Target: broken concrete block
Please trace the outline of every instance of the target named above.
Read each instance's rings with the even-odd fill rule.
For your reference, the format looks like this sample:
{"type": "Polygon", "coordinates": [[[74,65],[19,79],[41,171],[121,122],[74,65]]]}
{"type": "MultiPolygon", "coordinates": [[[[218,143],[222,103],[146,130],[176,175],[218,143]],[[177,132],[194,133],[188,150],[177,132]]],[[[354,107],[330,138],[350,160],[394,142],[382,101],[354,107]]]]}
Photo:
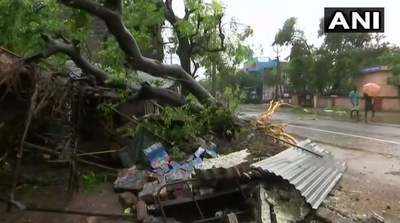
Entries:
{"type": "Polygon", "coordinates": [[[267,200],[266,193],[266,191],[262,185],[260,185],[258,186],[257,203],[257,211],[256,209],[257,215],[257,222],[262,223],[271,223],[271,207],[267,200]]]}
{"type": "Polygon", "coordinates": [[[119,201],[124,208],[135,206],[138,201],[138,199],[133,193],[129,192],[126,192],[119,194],[119,201]]]}
{"type": "Polygon", "coordinates": [[[142,189],[145,183],[146,179],[146,171],[136,169],[136,165],[128,169],[125,169],[119,172],[118,177],[115,181],[114,184],[114,189],[116,192],[131,191],[138,191],[142,189]]]}
{"type": "Polygon", "coordinates": [[[291,185],[285,182],[275,183],[270,183],[265,185],[265,192],[266,198],[268,202],[273,208],[276,217],[277,223],[295,222],[302,221],[305,217],[311,210],[309,206],[305,201],[298,191],[291,185]]]}

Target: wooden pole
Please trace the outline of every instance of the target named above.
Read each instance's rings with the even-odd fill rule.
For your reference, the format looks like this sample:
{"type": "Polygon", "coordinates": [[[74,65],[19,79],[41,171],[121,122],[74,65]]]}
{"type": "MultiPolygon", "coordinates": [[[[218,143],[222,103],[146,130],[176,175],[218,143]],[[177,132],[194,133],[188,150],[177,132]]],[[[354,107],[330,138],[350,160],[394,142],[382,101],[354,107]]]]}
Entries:
{"type": "MultiPolygon", "coordinates": [[[[25,119],[24,131],[17,151],[16,160],[13,177],[11,190],[10,195],[10,200],[14,202],[16,188],[18,183],[21,170],[21,165],[23,154],[24,143],[26,139],[31,123],[35,109],[36,105],[36,101],[38,94],[38,85],[36,82],[35,86],[34,91],[31,97],[29,109],[28,111],[26,121],[25,119]]],[[[12,206],[9,202],[7,206],[7,212],[11,211],[12,206]]]]}

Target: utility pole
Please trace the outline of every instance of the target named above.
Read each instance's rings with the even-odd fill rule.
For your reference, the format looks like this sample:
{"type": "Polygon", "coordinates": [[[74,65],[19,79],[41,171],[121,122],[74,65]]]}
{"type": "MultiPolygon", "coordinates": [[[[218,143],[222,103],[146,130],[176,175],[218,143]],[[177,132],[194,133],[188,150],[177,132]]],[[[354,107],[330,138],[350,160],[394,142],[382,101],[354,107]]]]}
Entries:
{"type": "Polygon", "coordinates": [[[280,63],[279,56],[279,48],[277,45],[276,48],[274,50],[276,54],[276,60],[277,66],[276,64],[277,74],[277,80],[275,88],[275,96],[274,98],[275,100],[280,98],[282,96],[283,92],[282,93],[281,83],[282,79],[280,63]]]}

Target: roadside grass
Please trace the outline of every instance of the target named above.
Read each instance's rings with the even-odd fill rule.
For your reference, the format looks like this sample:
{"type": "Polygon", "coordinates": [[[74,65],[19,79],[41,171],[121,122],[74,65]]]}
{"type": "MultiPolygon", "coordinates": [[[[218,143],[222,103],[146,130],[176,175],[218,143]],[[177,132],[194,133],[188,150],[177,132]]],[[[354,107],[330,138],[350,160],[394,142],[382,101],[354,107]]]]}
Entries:
{"type": "MultiPolygon", "coordinates": [[[[320,119],[320,118],[337,120],[354,122],[357,120],[350,118],[350,109],[341,108],[335,107],[331,108],[321,109],[305,108],[298,107],[294,108],[285,108],[283,111],[291,112],[299,116],[300,119],[310,118],[313,119],[320,119]]],[[[376,112],[374,120],[371,122],[378,123],[382,123],[393,124],[400,125],[400,112],[376,112]]],[[[362,109],[359,113],[360,121],[364,121],[364,112],[362,109]]],[[[371,114],[368,115],[369,122],[371,117],[371,114]]]]}
{"type": "MultiPolygon", "coordinates": [[[[284,106],[277,111],[285,112],[289,112],[297,115],[299,119],[304,119],[302,120],[309,119],[313,120],[322,119],[327,119],[345,121],[352,122],[356,122],[356,120],[350,118],[350,109],[346,109],[337,107],[321,109],[316,109],[308,107],[305,108],[296,106],[284,106]]],[[[400,112],[377,112],[373,121],[370,120],[371,114],[368,114],[368,118],[371,123],[384,123],[391,124],[400,125],[400,112]]],[[[250,105],[241,105],[241,109],[240,112],[258,112],[262,111],[266,104],[262,104],[256,105],[252,104],[250,105]]],[[[364,121],[364,112],[362,109],[359,114],[360,116],[360,121],[364,121]]]]}

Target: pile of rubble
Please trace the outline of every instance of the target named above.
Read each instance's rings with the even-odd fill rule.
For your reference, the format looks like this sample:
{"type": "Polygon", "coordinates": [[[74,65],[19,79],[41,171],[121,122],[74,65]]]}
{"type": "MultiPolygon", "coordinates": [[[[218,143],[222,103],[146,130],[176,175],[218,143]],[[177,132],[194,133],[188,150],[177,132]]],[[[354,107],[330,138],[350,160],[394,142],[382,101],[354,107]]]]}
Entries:
{"type": "Polygon", "coordinates": [[[162,144],[156,143],[143,151],[151,167],[146,170],[141,170],[133,166],[120,172],[114,183],[114,190],[118,192],[126,213],[133,213],[139,222],[268,222],[295,222],[303,220],[313,209],[317,209],[342,176],[345,170],[345,164],[338,162],[327,152],[311,141],[307,140],[299,143],[299,146],[290,148],[274,156],[253,163],[247,150],[238,151],[225,155],[218,155],[214,144],[202,146],[184,162],[179,163],[171,160],[162,144]]]}

